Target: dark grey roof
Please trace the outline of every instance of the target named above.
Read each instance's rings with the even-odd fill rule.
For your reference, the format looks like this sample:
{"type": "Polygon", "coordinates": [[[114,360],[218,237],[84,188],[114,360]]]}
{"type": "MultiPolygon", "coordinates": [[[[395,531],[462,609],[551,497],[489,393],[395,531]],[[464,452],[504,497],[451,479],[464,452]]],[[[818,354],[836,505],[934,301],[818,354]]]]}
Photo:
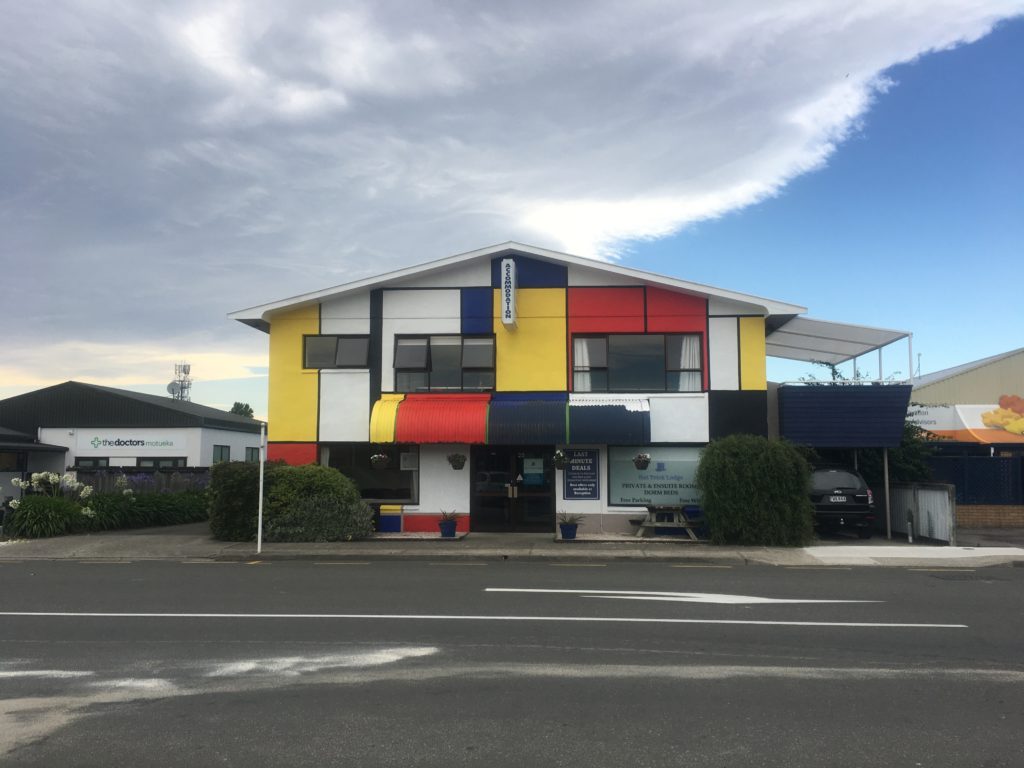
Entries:
{"type": "Polygon", "coordinates": [[[33,452],[67,452],[67,447],[44,444],[37,442],[31,435],[6,428],[0,426],[0,451],[33,452]]]}
{"type": "Polygon", "coordinates": [[[0,425],[22,432],[35,433],[39,427],[93,427],[102,428],[131,427],[140,428],[207,427],[251,433],[259,433],[261,423],[256,420],[199,404],[109,387],[70,381],[6,399],[0,401],[0,425]]]}

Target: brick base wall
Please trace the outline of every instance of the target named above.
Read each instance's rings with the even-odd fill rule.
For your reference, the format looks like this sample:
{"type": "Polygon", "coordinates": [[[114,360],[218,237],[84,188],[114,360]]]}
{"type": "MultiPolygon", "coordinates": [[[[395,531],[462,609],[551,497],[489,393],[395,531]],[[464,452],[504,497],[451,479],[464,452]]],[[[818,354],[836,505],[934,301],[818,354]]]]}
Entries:
{"type": "Polygon", "coordinates": [[[1024,505],[957,505],[956,512],[957,526],[963,528],[1013,528],[1024,527],[1024,505]]]}

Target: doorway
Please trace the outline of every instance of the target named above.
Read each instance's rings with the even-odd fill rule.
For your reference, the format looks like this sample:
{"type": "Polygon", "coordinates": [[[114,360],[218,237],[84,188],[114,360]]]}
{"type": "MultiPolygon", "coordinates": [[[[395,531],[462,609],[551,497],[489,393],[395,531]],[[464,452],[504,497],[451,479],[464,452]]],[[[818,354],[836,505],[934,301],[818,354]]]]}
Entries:
{"type": "Polygon", "coordinates": [[[522,447],[479,445],[471,449],[472,489],[470,520],[470,531],[491,532],[553,532],[555,525],[555,469],[552,462],[553,447],[531,446],[522,447]]]}

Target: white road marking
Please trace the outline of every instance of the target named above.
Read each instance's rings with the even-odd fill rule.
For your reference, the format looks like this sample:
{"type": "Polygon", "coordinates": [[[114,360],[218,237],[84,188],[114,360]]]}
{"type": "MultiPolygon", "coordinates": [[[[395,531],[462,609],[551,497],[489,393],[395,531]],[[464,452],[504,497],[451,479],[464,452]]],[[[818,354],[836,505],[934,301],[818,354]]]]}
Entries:
{"type": "Polygon", "coordinates": [[[965,629],[969,626],[964,624],[786,621],[748,620],[613,617],[474,615],[411,614],[278,614],[269,613],[253,614],[229,613],[122,613],[100,612],[0,612],[0,616],[12,617],[63,618],[239,619],[379,620],[448,621],[571,622],[595,623],[656,624],[731,625],[826,627],[907,628],[965,629]]]}
{"type": "Polygon", "coordinates": [[[537,593],[562,594],[573,594],[589,597],[596,597],[620,599],[649,600],[734,605],[761,604],[794,604],[875,603],[883,601],[865,600],[827,600],[805,599],[781,599],[739,595],[704,593],[644,591],[633,590],[562,589],[485,588],[487,592],[537,593]]]}
{"type": "Polygon", "coordinates": [[[85,677],[94,675],[95,673],[91,671],[57,670],[5,670],[0,672],[0,679],[25,678],[46,678],[61,679],[85,677]]]}
{"type": "Polygon", "coordinates": [[[435,647],[413,647],[409,648],[390,648],[369,652],[339,655],[280,657],[261,659],[251,659],[217,665],[214,669],[207,673],[207,677],[218,677],[235,676],[243,674],[271,674],[293,676],[341,668],[378,666],[398,662],[408,658],[417,658],[437,654],[439,649],[435,647]]]}

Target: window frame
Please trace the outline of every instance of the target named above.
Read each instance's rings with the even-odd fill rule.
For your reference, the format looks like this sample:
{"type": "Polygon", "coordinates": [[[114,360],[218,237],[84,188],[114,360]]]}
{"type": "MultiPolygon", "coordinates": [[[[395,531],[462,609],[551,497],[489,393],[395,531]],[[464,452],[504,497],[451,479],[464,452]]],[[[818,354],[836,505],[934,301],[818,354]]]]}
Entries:
{"type": "Polygon", "coordinates": [[[258,463],[260,459],[260,447],[245,446],[245,457],[244,461],[247,463],[258,463]],[[249,457],[254,456],[254,459],[249,457]],[[255,454],[251,453],[255,451],[255,454]]]}
{"type": "Polygon", "coordinates": [[[86,469],[90,470],[97,469],[106,469],[110,468],[109,457],[78,456],[75,460],[75,469],[86,469]]]}
{"type": "Polygon", "coordinates": [[[490,392],[496,389],[497,349],[495,334],[429,333],[431,334],[398,334],[394,336],[392,363],[394,391],[409,394],[455,392],[490,392]],[[433,364],[431,339],[437,337],[459,338],[460,384],[458,390],[450,387],[434,389],[431,382],[433,364]],[[397,367],[399,340],[420,339],[426,340],[426,351],[425,368],[397,367]],[[488,339],[491,343],[491,367],[473,366],[465,366],[465,343],[466,339],[488,339]],[[427,378],[427,387],[423,389],[406,390],[398,387],[399,373],[424,373],[427,378]],[[474,373],[490,373],[496,378],[490,387],[467,387],[465,381],[467,372],[474,373]]]}
{"type": "Polygon", "coordinates": [[[187,457],[136,457],[136,468],[153,470],[155,471],[165,469],[177,469],[187,467],[187,457]],[[146,466],[141,462],[155,462],[154,466],[146,466]],[[171,462],[170,466],[161,466],[161,463],[171,462]]]}
{"type": "Polygon", "coordinates": [[[320,333],[318,334],[303,334],[302,357],[301,363],[303,370],[367,370],[370,366],[370,334],[326,334],[320,333]],[[311,366],[307,365],[308,360],[307,353],[308,342],[309,338],[335,338],[334,365],[326,366],[311,366]],[[343,339],[353,339],[366,340],[366,363],[359,365],[337,365],[338,342],[343,339]]]}
{"type": "Polygon", "coordinates": [[[214,464],[224,462],[230,462],[231,449],[231,445],[223,445],[215,444],[212,446],[213,450],[211,460],[211,464],[214,464]],[[218,453],[227,454],[218,458],[218,453]]]}
{"type": "Polygon", "coordinates": [[[704,333],[699,331],[679,332],[638,333],[634,332],[592,333],[572,333],[569,348],[572,356],[571,365],[573,392],[587,393],[629,394],[638,393],[702,393],[707,391],[704,374],[706,363],[704,347],[704,333]],[[650,337],[661,336],[662,342],[663,379],[661,389],[612,389],[611,384],[611,353],[608,339],[621,336],[641,336],[650,337]],[[698,350],[700,367],[698,369],[669,367],[668,345],[670,336],[692,336],[698,338],[698,350]],[[605,366],[593,366],[581,367],[576,364],[575,339],[605,339],[605,366]],[[576,389],[576,373],[588,373],[596,372],[604,372],[608,384],[606,388],[598,390],[593,389],[583,390],[576,389]],[[692,390],[682,390],[668,388],[669,374],[698,373],[701,388],[692,390]]]}

